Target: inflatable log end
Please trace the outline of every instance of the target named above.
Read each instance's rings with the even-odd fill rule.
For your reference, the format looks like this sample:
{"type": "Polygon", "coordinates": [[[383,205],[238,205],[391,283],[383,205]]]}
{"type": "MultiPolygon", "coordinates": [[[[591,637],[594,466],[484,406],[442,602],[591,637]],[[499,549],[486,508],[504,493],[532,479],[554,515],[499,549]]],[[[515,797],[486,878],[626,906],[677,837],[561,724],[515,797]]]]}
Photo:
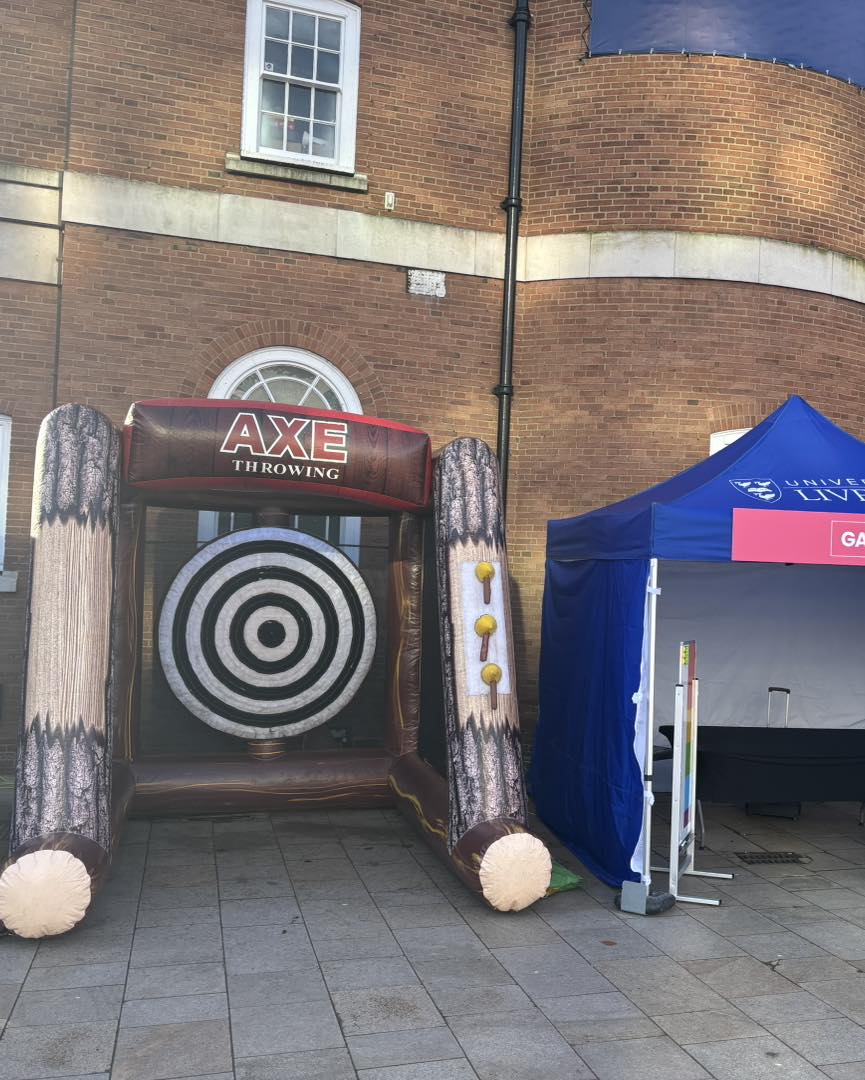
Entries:
{"type": "Polygon", "coordinates": [[[527,832],[514,832],[501,837],[489,846],[483,856],[479,870],[479,878],[483,896],[490,906],[500,911],[519,911],[534,903],[545,895],[550,883],[552,871],[552,861],[549,851],[541,840],[527,832]]]}
{"type": "Polygon", "coordinates": [[[6,867],[0,877],[0,922],[10,931],[23,938],[39,938],[57,935],[70,930],[82,920],[90,904],[92,895],[91,876],[83,862],[69,851],[42,849],[27,853],[6,867]]]}

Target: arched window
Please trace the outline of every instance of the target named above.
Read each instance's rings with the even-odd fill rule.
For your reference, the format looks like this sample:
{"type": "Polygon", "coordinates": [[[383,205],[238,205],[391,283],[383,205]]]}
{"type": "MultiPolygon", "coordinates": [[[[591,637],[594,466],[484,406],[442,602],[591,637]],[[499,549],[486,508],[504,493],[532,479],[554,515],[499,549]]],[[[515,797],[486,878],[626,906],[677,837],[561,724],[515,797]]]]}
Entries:
{"type": "Polygon", "coordinates": [[[305,350],[283,347],[275,347],[257,350],[236,360],[225,369],[215,381],[207,397],[242,400],[264,400],[282,404],[297,405],[355,413],[363,413],[360,401],[351,383],[333,364],[321,357],[305,350]]]}
{"type": "MultiPolygon", "coordinates": [[[[328,360],[305,350],[286,347],[273,347],[254,351],[232,362],[215,380],[207,397],[231,400],[253,400],[354,413],[363,413],[360,400],[350,381],[328,360]]],[[[340,547],[349,558],[357,562],[361,519],[326,515],[302,514],[293,516],[292,525],[340,547]]],[[[203,544],[220,535],[252,524],[252,515],[239,512],[204,511],[199,516],[198,541],[203,544]]]]}
{"type": "Polygon", "coordinates": [[[731,429],[710,433],[710,455],[711,456],[737,440],[750,431],[750,427],[745,428],[731,429]]]}

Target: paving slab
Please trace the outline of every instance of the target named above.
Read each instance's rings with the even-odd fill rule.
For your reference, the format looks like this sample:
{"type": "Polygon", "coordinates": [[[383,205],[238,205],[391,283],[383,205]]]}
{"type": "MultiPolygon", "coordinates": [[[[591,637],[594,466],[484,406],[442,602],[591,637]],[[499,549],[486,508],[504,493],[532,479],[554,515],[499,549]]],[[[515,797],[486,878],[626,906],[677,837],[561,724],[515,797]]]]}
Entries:
{"type": "Polygon", "coordinates": [[[827,955],[825,951],[810,941],[791,931],[781,929],[774,933],[733,936],[729,939],[741,949],[761,961],[774,961],[780,959],[807,958],[827,955]]]}
{"type": "Polygon", "coordinates": [[[220,922],[220,912],[216,905],[208,906],[167,908],[139,905],[137,911],[136,928],[148,928],[163,927],[170,928],[207,925],[218,927],[220,922]]]}
{"type": "Polygon", "coordinates": [[[749,956],[685,961],[683,967],[724,997],[754,996],[762,993],[771,994],[794,993],[798,987],[767,965],[749,956]]]}
{"type": "Polygon", "coordinates": [[[434,1003],[443,1016],[466,1016],[488,1012],[501,1012],[530,1010],[534,1004],[521,988],[515,984],[499,986],[485,986],[480,994],[476,988],[455,988],[433,989],[429,991],[434,1003]]]}
{"type": "Polygon", "coordinates": [[[227,974],[231,975],[248,973],[304,971],[317,968],[317,961],[306,930],[302,925],[288,924],[262,927],[224,927],[222,936],[227,974]]]}
{"type": "Polygon", "coordinates": [[[532,909],[526,909],[520,912],[501,913],[486,910],[468,911],[462,916],[483,944],[490,948],[534,945],[557,944],[558,936],[555,930],[532,909]]]}
{"type": "Polygon", "coordinates": [[[796,983],[807,988],[813,982],[832,980],[855,976],[861,973],[861,965],[855,965],[830,955],[820,957],[782,960],[774,964],[774,970],[796,983]]]}
{"type": "Polygon", "coordinates": [[[404,955],[392,932],[385,926],[371,925],[366,929],[360,930],[347,937],[313,939],[313,947],[320,962],[339,960],[353,960],[389,957],[400,957],[404,955]]]}
{"type": "Polygon", "coordinates": [[[828,952],[845,960],[865,960],[865,928],[845,922],[819,923],[804,926],[798,931],[802,936],[823,948],[828,952]]]}
{"type": "Polygon", "coordinates": [[[437,1061],[464,1057],[463,1051],[448,1026],[442,1026],[429,1029],[351,1036],[346,1040],[355,1067],[360,1070],[437,1061]]]}
{"type": "Polygon", "coordinates": [[[41,941],[33,961],[33,967],[45,967],[63,965],[99,963],[124,963],[128,961],[132,945],[133,931],[122,931],[82,928],[73,930],[63,936],[45,939],[41,941]]]}
{"type": "Polygon", "coordinates": [[[402,987],[352,991],[340,991],[332,994],[332,1001],[345,1036],[430,1028],[443,1024],[443,1019],[426,990],[421,987],[402,987]]]}
{"type": "Polygon", "coordinates": [[[218,925],[196,924],[183,927],[151,927],[136,929],[130,961],[131,968],[178,963],[194,963],[221,962],[223,955],[222,935],[218,925]]]}
{"type": "Polygon", "coordinates": [[[223,1020],[228,1018],[228,1000],[226,994],[206,994],[128,1000],[123,1006],[120,1021],[121,1028],[184,1023],[192,1021],[213,1020],[223,1020]]]}
{"type": "Polygon", "coordinates": [[[8,1022],[9,1029],[61,1024],[80,1024],[119,1019],[123,990],[123,985],[95,986],[48,990],[22,991],[8,1022]]]}
{"type": "Polygon", "coordinates": [[[184,964],[139,968],[130,971],[124,996],[126,1000],[141,998],[171,997],[189,994],[202,994],[221,993],[225,991],[225,971],[222,963],[204,963],[200,964],[184,964]]]}
{"type": "Polygon", "coordinates": [[[688,1013],[676,1013],[663,1016],[655,1016],[654,1021],[667,1035],[680,1045],[685,1046],[695,1043],[766,1036],[767,1030],[733,1006],[721,1010],[707,1010],[688,1013]]]}
{"type": "Polygon", "coordinates": [[[540,1011],[536,1009],[529,1013],[495,1013],[464,1018],[450,1017],[450,1026],[480,1080],[576,1080],[593,1076],[582,1059],[540,1011]]]}
{"type": "Polygon", "coordinates": [[[479,1074],[475,1072],[467,1061],[463,1059],[458,1061],[453,1060],[388,1067],[377,1069],[362,1070],[358,1074],[359,1080],[476,1080],[479,1074]]]}
{"type": "Polygon", "coordinates": [[[111,1062],[117,1024],[113,1022],[95,1023],[41,1027],[6,1028],[0,1043],[0,1079],[5,1080],[34,1080],[46,1077],[72,1076],[87,1073],[106,1073],[111,1062]]]}
{"type": "Polygon", "coordinates": [[[406,956],[412,961],[446,960],[452,958],[482,958],[488,956],[488,949],[474,931],[464,922],[459,924],[436,927],[408,928],[394,931],[394,935],[406,956]]]}
{"type": "Polygon", "coordinates": [[[775,1025],[800,1020],[813,1020],[830,1018],[838,1015],[836,1009],[818,996],[806,991],[793,993],[772,994],[735,998],[735,1005],[743,1012],[773,1032],[775,1025]]]}
{"type": "Polygon", "coordinates": [[[492,950],[493,955],[530,996],[534,999],[602,992],[613,988],[603,976],[574,950],[563,943],[557,946],[536,945],[492,950]]]}
{"type": "Polygon", "coordinates": [[[606,978],[649,1016],[704,1010],[723,1010],[726,1004],[725,999],[699,980],[681,965],[668,958],[638,958],[629,960],[618,960],[596,963],[597,968],[606,978]]]}
{"type": "Polygon", "coordinates": [[[413,963],[414,971],[428,990],[461,989],[502,986],[512,984],[514,980],[508,972],[493,955],[482,959],[424,961],[413,963]]]}
{"type": "Polygon", "coordinates": [[[10,936],[0,937],[0,984],[19,984],[24,981],[30,969],[38,949],[38,943],[17,938],[10,936]]]}
{"type": "Polygon", "coordinates": [[[237,926],[292,925],[302,923],[302,917],[296,901],[290,897],[278,897],[274,898],[238,900],[224,900],[219,907],[222,926],[237,926]]]}
{"type": "Polygon", "coordinates": [[[643,1080],[703,1080],[711,1075],[671,1039],[663,1037],[646,1039],[629,1039],[621,1041],[597,1043],[581,1047],[580,1055],[599,1080],[621,1080],[629,1076],[638,1076],[643,1080]]]}
{"type": "Polygon", "coordinates": [[[313,1001],[274,1005],[266,1009],[256,1006],[231,1008],[231,1029],[234,1053],[237,1058],[344,1047],[345,1043],[335,1014],[329,1002],[313,1001]]]}
{"type": "Polygon", "coordinates": [[[181,907],[210,907],[217,906],[219,901],[218,891],[216,886],[207,886],[171,887],[145,886],[141,892],[140,902],[143,909],[153,908],[174,909],[181,907]]]}
{"type": "Polygon", "coordinates": [[[695,1044],[689,1047],[690,1054],[703,1065],[715,1080],[821,1080],[826,1075],[776,1038],[768,1036],[764,1038],[751,1038],[695,1044]]]}
{"type": "Polygon", "coordinates": [[[687,915],[687,918],[656,921],[648,917],[636,925],[640,935],[652,943],[666,955],[677,960],[692,960],[741,955],[741,950],[729,940],[687,915]]]}
{"type": "Polygon", "coordinates": [[[538,1006],[544,1014],[571,1045],[578,1047],[584,1043],[656,1036],[662,1034],[661,1029],[621,993],[614,991],[604,993],[545,999],[539,999],[538,1006]]]}
{"type": "Polygon", "coordinates": [[[801,1021],[785,1025],[777,1025],[773,1033],[808,1060],[817,1065],[823,1065],[865,1060],[865,1030],[848,1018],[801,1021]]]}
{"type": "Polygon", "coordinates": [[[295,972],[274,972],[228,975],[228,995],[232,1008],[255,1007],[266,1009],[273,1004],[286,1004],[309,1001],[324,1001],[328,999],[328,992],[322,973],[316,968],[295,972]]]}
{"type": "Polygon", "coordinates": [[[325,962],[320,965],[330,992],[360,989],[417,985],[418,979],[409,961],[404,957],[389,957],[385,958],[362,959],[325,962]]]}
{"type": "Polygon", "coordinates": [[[232,1068],[231,1043],[227,1020],[197,1022],[138,1027],[120,1028],[112,1070],[112,1080],[167,1080],[171,1078],[224,1072],[232,1068]]]}
{"type": "Polygon", "coordinates": [[[822,1071],[833,1080],[865,1080],[865,1061],[824,1066],[822,1071]]]}
{"type": "Polygon", "coordinates": [[[346,1049],[329,1049],[237,1059],[235,1067],[236,1080],[356,1080],[356,1072],[346,1049]]]}
{"type": "Polygon", "coordinates": [[[123,963],[76,964],[48,967],[32,968],[24,984],[25,990],[59,990],[76,987],[92,987],[116,985],[123,985],[126,979],[128,965],[123,963]]]}

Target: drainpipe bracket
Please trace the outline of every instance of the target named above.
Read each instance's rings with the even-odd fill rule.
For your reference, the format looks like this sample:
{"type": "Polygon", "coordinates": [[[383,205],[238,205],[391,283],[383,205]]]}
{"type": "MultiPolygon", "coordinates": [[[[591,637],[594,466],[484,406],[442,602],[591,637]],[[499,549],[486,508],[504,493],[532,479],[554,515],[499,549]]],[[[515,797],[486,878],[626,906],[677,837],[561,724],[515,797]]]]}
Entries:
{"type": "Polygon", "coordinates": [[[514,389],[512,384],[497,384],[492,390],[492,394],[500,398],[505,397],[512,397],[514,394],[514,389]]]}
{"type": "Polygon", "coordinates": [[[503,199],[500,205],[502,210],[508,211],[514,207],[520,214],[523,210],[524,206],[521,196],[511,196],[509,195],[503,199]]]}

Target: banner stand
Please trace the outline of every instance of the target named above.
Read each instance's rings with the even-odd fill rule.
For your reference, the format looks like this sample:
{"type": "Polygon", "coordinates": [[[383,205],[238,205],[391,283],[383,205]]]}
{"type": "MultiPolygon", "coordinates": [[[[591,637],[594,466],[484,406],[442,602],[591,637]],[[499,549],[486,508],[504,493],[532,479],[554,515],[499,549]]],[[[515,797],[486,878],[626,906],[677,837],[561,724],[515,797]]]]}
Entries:
{"type": "Polygon", "coordinates": [[[675,696],[669,867],[652,867],[652,871],[669,873],[669,892],[677,901],[719,907],[721,900],[685,895],[679,892],[680,879],[686,877],[732,880],[734,875],[730,873],[699,871],[694,869],[697,803],[697,759],[699,683],[696,673],[696,641],[686,641],[679,644],[679,672],[675,696]]]}

